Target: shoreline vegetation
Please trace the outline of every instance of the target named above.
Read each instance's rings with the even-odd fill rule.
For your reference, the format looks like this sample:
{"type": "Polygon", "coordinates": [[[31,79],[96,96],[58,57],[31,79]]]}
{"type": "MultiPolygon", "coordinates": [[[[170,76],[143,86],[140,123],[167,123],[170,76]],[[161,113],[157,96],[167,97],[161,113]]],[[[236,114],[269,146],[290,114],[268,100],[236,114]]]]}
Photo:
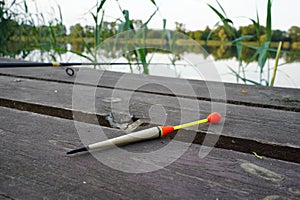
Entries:
{"type": "MultiPolygon", "coordinates": [[[[94,35],[95,30],[90,26],[82,27],[78,24],[70,27],[70,33],[68,34],[64,25],[60,24],[45,26],[47,25],[35,26],[24,24],[20,25],[13,20],[7,21],[0,21],[1,34],[0,43],[1,47],[8,46],[12,46],[9,44],[23,43],[24,49],[30,49],[48,46],[50,47],[55,41],[61,44],[88,43],[94,46],[94,35]],[[85,32],[88,28],[89,32],[85,32]],[[9,37],[5,36],[9,33],[9,37]]],[[[290,28],[290,35],[285,31],[280,31],[280,37],[272,39],[269,47],[276,48],[281,40],[283,43],[282,49],[293,51],[300,52],[300,27],[294,26],[290,28]],[[296,38],[292,35],[298,36],[296,38]]],[[[210,38],[209,36],[197,38],[193,37],[193,34],[198,31],[190,32],[192,31],[185,32],[181,30],[169,30],[183,34],[202,45],[215,46],[230,46],[234,45],[232,42],[232,38],[226,38],[226,36],[221,37],[217,36],[212,37],[212,35],[219,35],[218,29],[225,28],[219,25],[215,30],[210,30],[210,38]]],[[[158,45],[163,43],[161,35],[154,35],[159,30],[147,29],[147,38],[146,42],[149,44],[153,44],[158,45]]],[[[99,40],[103,41],[118,34],[116,30],[106,29],[102,29],[103,34],[99,40]]],[[[263,33],[260,40],[254,39],[246,39],[242,41],[243,44],[257,47],[261,45],[261,42],[265,36],[263,33]]],[[[190,41],[182,41],[182,39],[178,39],[177,42],[178,45],[182,44],[189,45],[190,41]]],[[[7,56],[3,50],[0,50],[0,56],[7,56]]],[[[244,35],[239,35],[242,37],[251,34],[245,31],[244,35]]],[[[120,43],[124,43],[121,40],[120,43]]]]}
{"type": "MultiPolygon", "coordinates": [[[[0,47],[2,47],[0,51],[0,56],[3,57],[19,58],[26,59],[27,55],[29,55],[31,51],[40,50],[44,52],[57,51],[58,54],[68,52],[67,48],[72,51],[78,54],[82,54],[87,51],[88,48],[95,48],[95,41],[93,36],[81,36],[79,33],[75,36],[71,34],[61,33],[51,33],[52,26],[42,26],[45,31],[39,31],[40,26],[33,29],[39,34],[35,35],[29,33],[31,28],[27,27],[27,31],[26,35],[16,31],[19,35],[13,35],[5,40],[0,42],[0,47]]],[[[229,40],[220,40],[216,39],[203,40],[193,39],[176,39],[175,42],[178,48],[183,47],[186,52],[195,53],[199,53],[188,46],[193,47],[195,42],[199,44],[210,54],[217,60],[236,57],[236,44],[229,40]]],[[[292,40],[286,40],[282,42],[282,50],[289,52],[284,55],[286,62],[294,61],[299,63],[300,57],[300,41],[293,42],[292,40]]],[[[159,47],[165,43],[164,39],[159,35],[155,38],[151,38],[151,34],[148,32],[158,32],[150,29],[151,30],[147,30],[148,34],[146,41],[140,41],[147,45],[151,46],[155,45],[159,47]]],[[[247,61],[251,58],[251,54],[256,52],[252,49],[243,48],[242,53],[243,61],[247,61]]],[[[259,48],[262,44],[258,41],[242,41],[240,45],[259,48]]],[[[269,48],[272,49],[276,49],[281,41],[271,41],[269,48]]],[[[125,38],[118,38],[118,44],[121,45],[127,42],[125,38]]],[[[113,35],[107,35],[107,38],[102,38],[100,42],[115,36],[113,35]]],[[[271,52],[271,58],[275,58],[276,52],[271,52]]],[[[53,57],[54,60],[57,59],[53,57]]]]}
{"type": "Polygon", "coordinates": [[[22,59],[26,59],[32,51],[37,50],[41,52],[41,56],[40,60],[43,61],[43,55],[48,54],[52,61],[56,61],[64,54],[69,52],[77,55],[91,62],[97,62],[99,58],[99,50],[105,50],[110,55],[115,56],[113,51],[123,50],[121,54],[129,63],[134,62],[142,63],[142,73],[149,74],[148,66],[151,62],[152,57],[151,53],[158,52],[172,54],[175,59],[170,59],[170,63],[174,65],[180,55],[186,52],[208,54],[213,56],[215,60],[235,58],[238,63],[238,70],[234,71],[232,67],[229,68],[237,81],[253,84],[270,86],[270,78],[274,79],[276,77],[269,77],[266,79],[262,76],[266,70],[270,71],[270,66],[265,67],[267,59],[275,59],[284,58],[285,62],[287,63],[300,61],[300,27],[296,26],[292,26],[287,30],[272,30],[272,12],[271,14],[272,1],[268,0],[267,13],[267,18],[265,26],[260,24],[258,12],[256,19],[249,19],[249,25],[245,26],[241,26],[237,28],[233,26],[233,21],[227,17],[225,11],[218,1],[216,0],[217,6],[208,5],[212,11],[212,15],[216,14],[220,20],[213,28],[207,27],[203,30],[190,31],[185,29],[185,25],[179,22],[175,23],[176,27],[175,30],[166,30],[167,19],[163,19],[163,26],[161,30],[155,30],[148,28],[148,24],[157,13],[159,8],[156,4],[155,0],[150,0],[155,9],[146,21],[130,18],[129,10],[123,10],[119,3],[120,14],[120,18],[110,22],[104,21],[105,11],[104,6],[107,0],[98,0],[93,10],[89,11],[94,21],[93,27],[88,25],[84,26],[78,23],[67,29],[63,22],[62,14],[58,4],[59,16],[51,21],[46,21],[42,13],[34,14],[30,13],[26,0],[18,1],[18,4],[14,0],[8,5],[4,0],[0,0],[0,57],[6,57],[22,59]],[[245,70],[248,64],[255,61],[258,63],[259,71],[259,81],[248,80],[245,70]],[[134,45],[130,47],[130,38],[126,31],[133,35],[138,35],[138,43],[135,49],[129,51],[134,45]],[[113,45],[101,45],[108,41],[112,43],[120,45],[115,50],[113,45]],[[198,48],[194,48],[195,42],[201,45],[205,51],[198,48]],[[167,45],[170,51],[160,50],[167,45]],[[157,47],[157,49],[148,49],[147,45],[157,47]],[[277,51],[282,52],[276,56],[277,51]],[[282,50],[276,47],[281,47],[282,42],[282,50]]]}
{"type": "MultiPolygon", "coordinates": [[[[70,36],[65,36],[55,37],[55,43],[48,37],[38,39],[41,45],[27,45],[37,43],[36,39],[22,36],[21,38],[15,37],[11,38],[9,44],[6,45],[11,51],[1,55],[0,56],[3,57],[19,58],[26,59],[26,57],[31,51],[38,50],[45,52],[57,51],[59,55],[69,51],[76,52],[76,54],[82,54],[87,51],[87,48],[92,48],[96,45],[93,37],[78,37],[74,38],[70,36]]],[[[234,58],[238,59],[236,56],[236,45],[230,41],[210,40],[195,40],[178,38],[175,42],[177,48],[173,51],[178,54],[183,53],[201,53],[197,49],[193,48],[196,43],[202,46],[209,54],[213,56],[215,60],[234,58]],[[181,48],[183,51],[178,52],[181,48]]],[[[282,44],[282,49],[290,53],[282,55],[287,63],[292,61],[299,62],[300,60],[300,42],[295,42],[291,43],[285,40],[282,44]]],[[[144,42],[142,39],[136,40],[146,46],[157,46],[157,52],[163,46],[165,42],[163,38],[147,38],[144,42]]],[[[248,49],[244,48],[241,54],[243,61],[247,62],[256,51],[253,49],[248,49]]],[[[243,41],[242,45],[256,48],[260,47],[260,43],[256,41],[243,41]]],[[[118,38],[118,45],[120,46],[125,45],[128,41],[124,38],[118,38]]],[[[270,48],[275,49],[277,48],[280,42],[270,42],[270,48]]],[[[274,49],[270,54],[270,58],[275,58],[276,53],[274,49]]],[[[110,51],[110,49],[104,49],[106,52],[110,51]]],[[[109,42],[114,44],[114,39],[109,42]]],[[[56,57],[52,59],[56,62],[56,57]]]]}
{"type": "MultiPolygon", "coordinates": [[[[59,16],[50,22],[46,22],[42,13],[38,16],[38,20],[28,12],[29,8],[27,6],[26,0],[18,4],[13,1],[10,5],[7,5],[4,0],[0,0],[0,56],[5,57],[15,57],[19,55],[24,59],[29,51],[39,49],[43,51],[54,50],[58,46],[63,47],[69,44],[77,51],[81,53],[85,51],[87,47],[83,48],[86,44],[93,48],[97,48],[101,42],[120,33],[121,31],[134,30],[141,28],[147,28],[147,35],[146,44],[159,45],[164,42],[160,33],[156,30],[148,29],[147,23],[137,19],[129,19],[129,12],[127,18],[124,13],[125,22],[119,19],[111,22],[103,21],[104,12],[103,7],[106,1],[104,0],[97,4],[97,11],[91,14],[96,21],[94,26],[87,25],[83,27],[78,23],[70,27],[68,31],[66,26],[63,23],[62,15],[59,7],[59,16]],[[44,25],[36,25],[35,21],[42,21],[44,25]],[[126,23],[130,23],[127,28],[126,23]],[[96,41],[96,35],[99,35],[96,41]]],[[[236,28],[232,26],[228,30],[228,22],[223,24],[217,23],[215,27],[211,28],[208,26],[203,30],[190,31],[185,29],[185,24],[175,22],[176,27],[174,31],[182,34],[204,46],[218,47],[228,47],[236,45],[232,42],[237,38],[248,37],[241,40],[242,44],[250,46],[259,47],[268,35],[267,28],[259,24],[258,22],[236,28]]],[[[272,34],[270,40],[270,47],[276,49],[280,41],[283,42],[282,49],[300,53],[300,27],[296,26],[292,26],[289,30],[272,30],[272,34]]],[[[185,44],[187,47],[191,41],[183,41],[178,38],[177,45],[185,44]]],[[[165,26],[161,31],[166,31],[165,26]]],[[[159,8],[153,13],[154,16],[159,8]]],[[[255,20],[248,19],[250,22],[255,20]]],[[[125,13],[126,9],[121,11],[125,13]]],[[[232,20],[225,18],[230,22],[232,20]]],[[[221,19],[220,23],[225,19],[221,19]]],[[[118,42],[123,43],[123,41],[118,42]]]]}

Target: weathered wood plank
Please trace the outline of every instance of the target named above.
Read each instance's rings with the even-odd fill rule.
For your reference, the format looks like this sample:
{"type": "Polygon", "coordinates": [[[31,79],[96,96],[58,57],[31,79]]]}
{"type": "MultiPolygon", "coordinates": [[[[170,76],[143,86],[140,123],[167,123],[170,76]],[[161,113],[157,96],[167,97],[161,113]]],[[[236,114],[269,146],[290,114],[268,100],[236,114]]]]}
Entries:
{"type": "MultiPolygon", "coordinates": [[[[110,198],[127,199],[140,198],[155,199],[159,198],[168,199],[259,199],[267,198],[298,199],[300,188],[299,180],[300,176],[299,164],[292,163],[266,158],[262,160],[256,158],[252,155],[223,150],[215,149],[204,159],[199,158],[198,154],[200,145],[192,145],[184,155],[170,165],[157,171],[139,174],[131,174],[111,169],[94,158],[90,155],[71,157],[65,156],[67,149],[80,146],[81,142],[72,121],[63,119],[5,108],[0,108],[0,133],[1,137],[0,166],[0,198],[16,199],[97,199],[110,198]]],[[[165,145],[167,141],[163,139],[159,139],[126,146],[123,150],[138,152],[146,152],[165,145]]],[[[103,127],[110,134],[117,134],[114,130],[103,127]]],[[[98,127],[93,125],[87,125],[92,129],[98,127]]]]}
{"type": "MultiPolygon", "coordinates": [[[[188,82],[195,92],[197,98],[201,100],[223,102],[234,104],[258,107],[295,111],[300,112],[300,94],[299,89],[281,88],[277,87],[271,88],[260,86],[252,86],[240,84],[221,83],[215,82],[210,82],[191,80],[185,80],[161,77],[130,74],[125,74],[128,80],[132,80],[134,84],[119,85],[117,84],[121,77],[124,77],[124,74],[116,72],[108,72],[96,71],[95,73],[101,74],[101,78],[98,84],[99,87],[124,89],[125,90],[134,90],[146,93],[151,93],[170,96],[174,96],[174,94],[169,90],[163,87],[161,87],[155,84],[149,84],[141,88],[136,89],[135,85],[142,85],[146,82],[155,83],[165,83],[172,86],[173,88],[177,88],[176,96],[190,98],[194,98],[194,95],[187,92],[183,86],[188,82]],[[223,95],[212,95],[213,92],[221,89],[225,87],[226,99],[224,99],[223,95]]],[[[62,82],[71,84],[74,83],[76,77],[70,77],[66,75],[63,69],[57,68],[0,68],[0,75],[28,78],[42,80],[62,82]]],[[[76,81],[79,83],[88,84],[90,79],[89,74],[95,74],[93,73],[86,73],[86,77],[85,81],[76,81]]],[[[90,71],[88,68],[84,71],[90,71]]]]}
{"type": "MultiPolygon", "coordinates": [[[[298,154],[299,148],[300,113],[261,108],[256,108],[238,105],[223,105],[227,107],[224,125],[219,143],[219,147],[237,150],[250,153],[254,151],[262,155],[299,162],[298,154]]],[[[73,85],[62,83],[23,79],[17,79],[13,77],[2,77],[0,87],[1,91],[0,98],[0,105],[49,115],[72,119],[73,115],[72,110],[72,99],[73,85]]],[[[189,99],[184,99],[184,103],[180,106],[178,102],[181,98],[169,96],[158,95],[138,92],[133,94],[129,107],[131,114],[139,118],[151,118],[153,124],[165,124],[174,125],[180,123],[182,112],[189,116],[195,116],[194,111],[197,110],[193,105],[198,105],[201,112],[199,114],[201,118],[205,118],[211,111],[211,103],[206,101],[201,101],[189,99]],[[150,112],[154,105],[159,105],[157,111],[164,109],[166,113],[162,112],[150,112]],[[161,116],[166,114],[166,118],[161,116]]],[[[95,95],[89,92],[91,87],[82,85],[80,93],[82,96],[83,106],[78,110],[85,114],[82,118],[91,123],[98,123],[98,121],[90,121],[93,106],[88,102],[92,99],[96,101],[95,105],[98,115],[98,119],[102,125],[108,125],[105,116],[111,112],[111,108],[102,100],[112,96],[112,94],[117,91],[105,88],[97,88],[95,95]]],[[[124,91],[120,91],[121,96],[131,96],[130,91],[124,91]]],[[[208,126],[200,126],[200,131],[205,134],[208,126]]],[[[195,138],[195,143],[201,144],[203,137],[195,138]]],[[[189,122],[198,119],[190,117],[189,122]]],[[[185,137],[177,137],[184,141],[185,137]]]]}

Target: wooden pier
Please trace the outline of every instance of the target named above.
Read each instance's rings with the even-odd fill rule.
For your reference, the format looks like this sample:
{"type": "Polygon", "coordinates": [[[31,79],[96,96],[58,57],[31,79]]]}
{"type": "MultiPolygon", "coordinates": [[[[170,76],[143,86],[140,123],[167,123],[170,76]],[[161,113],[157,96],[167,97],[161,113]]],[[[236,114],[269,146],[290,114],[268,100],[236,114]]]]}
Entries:
{"type": "MultiPolygon", "coordinates": [[[[103,71],[85,70],[81,78],[68,76],[62,68],[32,68],[0,68],[0,174],[0,199],[300,199],[300,89],[294,89],[199,81],[189,81],[172,78],[168,78],[103,71]],[[221,132],[217,134],[210,130],[208,125],[202,125],[196,130],[184,130],[164,138],[141,142],[121,147],[125,152],[150,152],[164,147],[174,140],[185,145],[192,136],[191,144],[181,157],[161,169],[145,173],[130,173],[114,169],[98,160],[91,154],[70,157],[66,155],[67,151],[84,145],[73,120],[76,114],[76,122],[85,124],[91,131],[98,130],[99,124],[107,137],[113,137],[127,133],[112,126],[107,118],[111,113],[118,114],[108,103],[116,92],[131,98],[128,104],[132,122],[140,119],[141,125],[137,129],[144,129],[162,123],[173,125],[181,123],[182,112],[193,115],[194,109],[187,106],[194,104],[199,106],[199,116],[204,118],[212,111],[212,103],[226,109],[223,120],[221,132]],[[216,139],[214,147],[207,156],[201,158],[199,154],[203,141],[208,138],[216,139]],[[79,87],[84,107],[74,108],[74,87],[79,87]],[[210,91],[224,87],[226,98],[211,95],[210,91]],[[196,96],[181,88],[188,82],[196,96]],[[91,111],[89,102],[94,102],[95,114],[91,111]],[[163,84],[172,86],[176,90],[171,90],[163,84]],[[119,82],[125,76],[126,84],[119,82]],[[179,105],[182,99],[187,105],[179,105]],[[102,77],[94,84],[96,77],[102,77]],[[136,89],[135,85],[143,85],[136,89]],[[95,93],[90,92],[94,89],[95,93]]],[[[121,97],[116,101],[123,101],[121,97]]],[[[197,120],[191,117],[190,121],[197,120]]],[[[101,155],[106,156],[104,151],[101,155]]]]}

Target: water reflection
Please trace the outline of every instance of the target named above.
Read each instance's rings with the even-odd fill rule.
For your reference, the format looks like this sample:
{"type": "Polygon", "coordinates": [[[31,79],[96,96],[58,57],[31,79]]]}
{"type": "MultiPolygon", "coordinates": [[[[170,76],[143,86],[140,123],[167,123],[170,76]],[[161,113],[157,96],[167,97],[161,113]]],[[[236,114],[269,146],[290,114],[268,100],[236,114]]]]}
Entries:
{"type": "MultiPolygon", "coordinates": [[[[235,82],[244,83],[240,80],[236,79],[236,76],[229,70],[228,66],[237,71],[242,71],[239,67],[241,63],[243,67],[242,72],[249,79],[259,83],[263,80],[268,81],[273,68],[276,51],[269,52],[269,60],[262,75],[258,75],[259,71],[257,61],[258,56],[252,57],[257,51],[253,48],[249,48],[243,47],[240,60],[236,58],[237,52],[236,47],[225,43],[220,45],[201,45],[206,52],[194,45],[189,44],[184,41],[178,40],[174,44],[174,41],[169,41],[162,37],[162,40],[150,40],[151,44],[151,48],[140,48],[138,53],[143,53],[146,59],[151,64],[143,65],[105,66],[97,66],[96,68],[100,69],[130,73],[146,74],[171,77],[195,79],[203,79],[203,77],[199,77],[196,67],[192,65],[184,59],[188,55],[198,56],[200,61],[200,67],[204,63],[214,60],[214,64],[221,75],[222,81],[237,83],[235,82]],[[157,65],[155,63],[166,63],[157,65]],[[250,59],[251,63],[248,63],[250,59]]],[[[82,41],[75,40],[68,44],[61,42],[56,44],[56,48],[52,48],[46,45],[37,50],[25,50],[24,45],[20,42],[16,44],[10,53],[16,57],[23,58],[33,61],[51,61],[55,60],[65,62],[72,61],[87,62],[86,59],[78,54],[88,54],[93,45],[93,41],[87,41],[84,46],[82,41]],[[72,53],[70,52],[77,52],[77,54],[72,53]],[[68,51],[61,51],[65,49],[68,51]]],[[[277,86],[300,88],[299,78],[295,75],[300,73],[299,61],[300,59],[300,54],[283,53],[279,62],[280,65],[275,84],[277,86]],[[292,61],[297,61],[299,62],[287,63],[292,61]]],[[[97,52],[99,61],[125,62],[138,60],[137,55],[134,51],[128,51],[124,47],[124,43],[120,42],[116,43],[112,40],[105,43],[97,52]]],[[[290,51],[300,52],[300,49],[293,49],[291,45],[288,45],[290,51]]]]}

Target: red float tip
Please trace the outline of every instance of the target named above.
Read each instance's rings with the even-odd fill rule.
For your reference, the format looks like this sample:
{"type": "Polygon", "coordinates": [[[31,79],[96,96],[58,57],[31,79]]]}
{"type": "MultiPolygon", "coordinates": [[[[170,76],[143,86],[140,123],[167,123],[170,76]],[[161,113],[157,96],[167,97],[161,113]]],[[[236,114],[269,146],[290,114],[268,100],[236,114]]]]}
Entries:
{"type": "Polygon", "coordinates": [[[174,131],[174,127],[172,126],[162,126],[160,127],[161,131],[161,137],[162,137],[174,131]]]}
{"type": "Polygon", "coordinates": [[[207,119],[209,123],[215,123],[213,124],[218,123],[220,122],[222,117],[219,113],[215,112],[211,113],[207,118],[207,119]]]}

